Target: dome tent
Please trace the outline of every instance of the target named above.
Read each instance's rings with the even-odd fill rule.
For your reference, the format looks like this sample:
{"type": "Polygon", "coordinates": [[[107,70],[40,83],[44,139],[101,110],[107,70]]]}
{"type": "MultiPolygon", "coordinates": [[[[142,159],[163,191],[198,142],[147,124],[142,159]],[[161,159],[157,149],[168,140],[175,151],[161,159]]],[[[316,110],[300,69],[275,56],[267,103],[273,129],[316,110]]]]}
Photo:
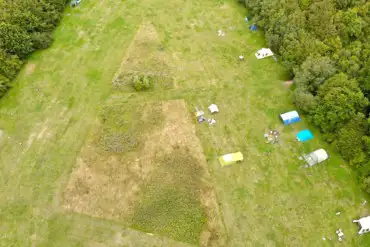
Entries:
{"type": "Polygon", "coordinates": [[[358,220],[353,220],[354,223],[358,223],[360,227],[360,232],[359,230],[358,234],[363,234],[369,232],[370,232],[370,216],[366,216],[368,217],[363,217],[358,220]]]}
{"type": "Polygon", "coordinates": [[[327,152],[323,149],[319,149],[315,151],[303,156],[303,158],[307,163],[307,164],[309,167],[314,166],[314,165],[322,162],[328,159],[329,156],[328,156],[327,152]]]}
{"type": "Polygon", "coordinates": [[[218,106],[215,104],[211,104],[208,108],[211,113],[218,113],[219,111],[218,106]]]}
{"type": "Polygon", "coordinates": [[[259,50],[255,53],[255,55],[257,59],[261,59],[272,56],[274,55],[272,51],[270,50],[272,49],[267,48],[263,48],[259,50]]]}

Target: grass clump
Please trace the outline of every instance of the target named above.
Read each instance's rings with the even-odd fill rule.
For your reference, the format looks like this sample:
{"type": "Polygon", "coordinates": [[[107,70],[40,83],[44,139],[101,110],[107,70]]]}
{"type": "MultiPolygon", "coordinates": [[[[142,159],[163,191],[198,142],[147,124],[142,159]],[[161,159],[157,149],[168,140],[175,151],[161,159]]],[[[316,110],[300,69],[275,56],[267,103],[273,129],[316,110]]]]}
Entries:
{"type": "Polygon", "coordinates": [[[134,75],[132,79],[132,85],[136,91],[146,91],[152,88],[154,84],[154,79],[147,75],[134,75]]]}
{"type": "Polygon", "coordinates": [[[132,131],[128,131],[124,133],[111,133],[104,135],[103,136],[101,140],[104,150],[113,153],[121,153],[125,151],[125,150],[129,151],[135,149],[138,145],[139,140],[138,139],[135,133],[132,133],[132,131]]]}
{"type": "Polygon", "coordinates": [[[163,116],[160,104],[146,103],[147,104],[123,105],[120,104],[116,105],[108,105],[104,108],[101,116],[102,128],[99,137],[99,145],[102,150],[112,153],[123,153],[136,150],[142,142],[142,137],[147,131],[159,126],[163,120],[163,116]]]}
{"type": "Polygon", "coordinates": [[[139,92],[153,90],[166,90],[174,88],[174,79],[169,73],[147,72],[144,74],[139,71],[128,71],[119,73],[117,77],[113,80],[112,84],[116,89],[126,91],[134,91],[139,92]]]}

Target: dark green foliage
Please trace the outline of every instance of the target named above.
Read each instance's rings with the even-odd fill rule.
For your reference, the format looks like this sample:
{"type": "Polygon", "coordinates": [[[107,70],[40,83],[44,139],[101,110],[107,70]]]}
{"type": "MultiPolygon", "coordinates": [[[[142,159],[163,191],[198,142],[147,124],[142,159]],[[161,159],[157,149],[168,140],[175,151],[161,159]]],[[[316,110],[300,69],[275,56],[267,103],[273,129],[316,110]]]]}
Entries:
{"type": "MultiPolygon", "coordinates": [[[[363,189],[368,193],[370,194],[370,174],[369,172],[369,176],[363,176],[360,178],[361,184],[362,189],[363,189]]],[[[370,166],[370,164],[367,164],[367,166],[370,166]]]]}
{"type": "Polygon", "coordinates": [[[315,109],[317,105],[317,101],[314,95],[313,95],[309,92],[303,88],[294,91],[293,97],[293,101],[296,106],[304,112],[307,113],[311,112],[315,109]]]}
{"type": "Polygon", "coordinates": [[[0,74],[9,79],[11,79],[15,77],[20,68],[22,64],[22,62],[18,57],[17,55],[10,55],[8,54],[0,48],[0,74]]]}
{"type": "Polygon", "coordinates": [[[32,33],[31,37],[34,49],[43,49],[48,48],[51,44],[53,40],[51,34],[47,32],[36,32],[32,33]]]}
{"type": "Polygon", "coordinates": [[[314,123],[325,133],[331,133],[336,131],[346,123],[357,115],[358,112],[363,112],[369,103],[361,91],[356,81],[347,79],[349,78],[344,74],[337,74],[326,81],[320,88],[318,92],[318,106],[311,112],[314,123]]]}
{"type": "Polygon", "coordinates": [[[9,79],[4,76],[0,74],[0,97],[4,95],[8,89],[9,89],[10,85],[9,79]]]}
{"type": "Polygon", "coordinates": [[[16,0],[12,1],[0,1],[0,88],[0,98],[10,86],[11,81],[14,79],[23,62],[33,51],[49,47],[52,41],[51,33],[58,23],[61,18],[66,1],[64,0],[48,0],[50,1],[38,0],[31,1],[23,0],[16,0]]]}
{"type": "Polygon", "coordinates": [[[17,55],[21,58],[23,58],[33,51],[32,42],[30,35],[20,26],[7,23],[2,22],[4,23],[0,23],[0,34],[1,32],[0,41],[0,46],[3,50],[9,54],[17,55]]]}
{"type": "Polygon", "coordinates": [[[338,133],[338,138],[335,142],[336,145],[343,157],[347,160],[351,160],[355,164],[360,164],[365,161],[366,156],[364,152],[364,142],[363,137],[366,133],[368,128],[367,122],[363,114],[360,113],[356,116],[340,129],[338,133]]]}
{"type": "Polygon", "coordinates": [[[334,74],[336,70],[332,61],[327,57],[308,57],[302,64],[299,69],[294,70],[295,76],[294,80],[298,85],[303,86],[309,91],[314,94],[316,94],[317,90],[322,83],[327,79],[334,74]]]}
{"type": "Polygon", "coordinates": [[[282,62],[293,74],[296,87],[293,93],[293,99],[296,106],[307,115],[321,130],[327,141],[333,142],[345,158],[357,167],[361,167],[360,171],[363,188],[370,193],[370,167],[370,163],[365,163],[370,157],[370,132],[365,121],[370,111],[368,99],[370,95],[370,2],[365,0],[246,0],[245,3],[255,22],[264,29],[268,45],[276,52],[280,54],[282,62]]]}

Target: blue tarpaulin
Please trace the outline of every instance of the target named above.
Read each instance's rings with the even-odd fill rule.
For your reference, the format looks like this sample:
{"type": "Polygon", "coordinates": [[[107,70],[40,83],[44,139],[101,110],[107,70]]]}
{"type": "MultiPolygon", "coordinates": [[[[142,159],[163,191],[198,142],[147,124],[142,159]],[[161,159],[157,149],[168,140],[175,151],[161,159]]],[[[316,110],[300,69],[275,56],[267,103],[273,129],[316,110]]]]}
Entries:
{"type": "Polygon", "coordinates": [[[256,31],[257,30],[257,26],[254,24],[252,25],[248,28],[252,31],[256,31]]]}
{"type": "Polygon", "coordinates": [[[303,130],[298,133],[297,133],[296,137],[298,141],[303,142],[307,141],[313,138],[314,137],[312,133],[312,132],[307,129],[305,130],[303,130]]]}

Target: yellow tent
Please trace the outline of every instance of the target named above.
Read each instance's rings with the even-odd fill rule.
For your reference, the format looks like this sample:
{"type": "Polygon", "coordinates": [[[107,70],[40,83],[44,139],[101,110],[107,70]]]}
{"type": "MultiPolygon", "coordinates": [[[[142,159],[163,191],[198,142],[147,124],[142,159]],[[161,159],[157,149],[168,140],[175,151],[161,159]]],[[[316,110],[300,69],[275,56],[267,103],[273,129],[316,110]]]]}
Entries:
{"type": "Polygon", "coordinates": [[[220,157],[219,158],[220,164],[221,162],[221,167],[227,166],[239,161],[242,161],[243,159],[243,154],[240,152],[235,152],[237,153],[232,153],[224,155],[220,157]]]}

